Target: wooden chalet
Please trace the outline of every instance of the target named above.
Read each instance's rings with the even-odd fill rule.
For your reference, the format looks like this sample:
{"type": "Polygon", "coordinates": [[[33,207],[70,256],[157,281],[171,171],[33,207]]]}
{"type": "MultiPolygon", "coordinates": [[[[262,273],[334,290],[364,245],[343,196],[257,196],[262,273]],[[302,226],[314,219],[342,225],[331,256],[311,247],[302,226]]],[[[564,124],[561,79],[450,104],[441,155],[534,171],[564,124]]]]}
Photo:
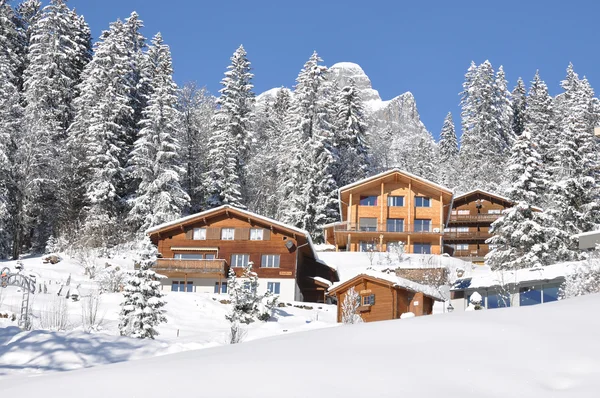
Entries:
{"type": "Polygon", "coordinates": [[[399,169],[393,169],[383,173],[364,179],[340,188],[338,193],[340,206],[341,221],[325,226],[324,230],[326,242],[335,246],[337,251],[389,251],[403,242],[406,253],[441,254],[443,245],[443,230],[449,214],[452,193],[449,189],[399,169]]]}
{"type": "Polygon", "coordinates": [[[176,292],[226,293],[229,268],[233,267],[238,275],[242,275],[242,267],[253,261],[253,270],[258,274],[261,291],[268,290],[279,296],[282,301],[299,301],[324,302],[329,283],[338,280],[335,271],[317,261],[310,235],[305,231],[229,205],[219,207],[172,221],[150,229],[146,232],[158,248],[159,256],[154,267],[156,272],[167,277],[163,282],[163,289],[176,292]]]}
{"type": "Polygon", "coordinates": [[[377,275],[373,273],[364,273],[357,276],[329,289],[328,295],[337,298],[337,321],[342,323],[342,306],[347,293],[352,287],[360,296],[360,306],[357,311],[365,322],[399,319],[401,315],[409,312],[417,316],[428,315],[432,314],[434,301],[444,301],[442,297],[430,287],[422,285],[394,275],[385,274],[377,275]]]}
{"type": "Polygon", "coordinates": [[[454,198],[448,224],[444,231],[444,252],[456,257],[478,264],[483,264],[485,255],[490,251],[490,246],[484,242],[492,236],[490,232],[491,224],[502,215],[502,211],[515,205],[510,200],[501,196],[480,190],[474,190],[454,198]]]}

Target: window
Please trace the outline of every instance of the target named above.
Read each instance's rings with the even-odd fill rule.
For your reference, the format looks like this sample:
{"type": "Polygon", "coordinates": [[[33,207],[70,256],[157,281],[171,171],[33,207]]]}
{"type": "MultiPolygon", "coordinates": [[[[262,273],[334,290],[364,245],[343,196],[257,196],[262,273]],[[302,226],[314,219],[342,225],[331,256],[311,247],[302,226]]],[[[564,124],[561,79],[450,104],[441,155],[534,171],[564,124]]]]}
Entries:
{"type": "Polygon", "coordinates": [[[376,246],[375,242],[371,241],[360,241],[359,244],[359,251],[363,252],[367,252],[376,251],[376,246]]]}
{"type": "Polygon", "coordinates": [[[427,219],[415,219],[414,232],[430,232],[431,230],[431,220],[427,219]]]}
{"type": "Polygon", "coordinates": [[[455,244],[451,245],[455,250],[460,251],[465,251],[469,250],[469,245],[467,244],[455,244]]]}
{"type": "Polygon", "coordinates": [[[457,214],[460,215],[470,215],[470,210],[458,210],[457,214]]]}
{"type": "Polygon", "coordinates": [[[502,210],[500,209],[490,209],[486,212],[489,214],[501,214],[502,212],[502,210]]]}
{"type": "Polygon", "coordinates": [[[261,228],[254,228],[250,229],[250,240],[263,240],[263,229],[261,228]]]}
{"type": "Polygon", "coordinates": [[[387,219],[387,232],[403,232],[404,228],[403,227],[403,219],[387,219]]]}
{"type": "Polygon", "coordinates": [[[207,229],[205,228],[194,228],[193,231],[193,240],[206,240],[206,235],[207,229]]]}
{"type": "Polygon", "coordinates": [[[371,306],[375,304],[375,295],[373,294],[366,296],[361,296],[362,303],[360,304],[363,306],[371,306]]]}
{"type": "Polygon", "coordinates": [[[208,260],[212,260],[216,259],[216,254],[212,253],[209,253],[205,254],[205,259],[208,260]]]}
{"type": "Polygon", "coordinates": [[[185,282],[183,281],[172,281],[172,286],[171,291],[175,292],[179,291],[180,292],[193,292],[193,282],[189,281],[187,283],[187,287],[185,282]]]}
{"type": "Polygon", "coordinates": [[[417,254],[431,254],[431,244],[429,243],[414,243],[413,246],[413,252],[417,254]]]}
{"type": "Polygon", "coordinates": [[[257,289],[257,284],[251,285],[251,283],[247,281],[243,283],[243,288],[244,290],[248,290],[252,289],[254,293],[257,289]]]}
{"type": "Polygon", "coordinates": [[[497,308],[501,308],[510,307],[510,294],[506,293],[494,292],[488,292],[487,299],[487,308],[492,309],[497,308]]]}
{"type": "Polygon", "coordinates": [[[388,206],[391,207],[400,207],[404,206],[404,197],[402,196],[388,196],[388,206]]]}
{"type": "Polygon", "coordinates": [[[359,227],[360,231],[377,231],[377,218],[369,218],[361,217],[359,220],[359,227]]]}
{"type": "Polygon", "coordinates": [[[526,306],[540,304],[542,301],[542,292],[539,286],[532,286],[530,287],[524,287],[520,288],[520,306],[526,306]]]}
{"type": "Polygon", "coordinates": [[[386,248],[387,252],[396,252],[402,248],[403,246],[403,242],[401,245],[401,242],[397,241],[388,241],[386,244],[386,248]]]}
{"type": "Polygon", "coordinates": [[[231,259],[231,266],[234,267],[244,267],[248,265],[249,261],[249,255],[247,254],[232,254],[231,259]]]}
{"type": "Polygon", "coordinates": [[[267,291],[274,294],[280,294],[280,282],[268,282],[267,285],[267,291]]]}
{"type": "Polygon", "coordinates": [[[359,204],[362,206],[377,206],[377,196],[362,196],[361,195],[359,204]]]}
{"type": "Polygon", "coordinates": [[[234,233],[235,229],[233,228],[222,228],[221,233],[221,240],[234,240],[234,233]]]}
{"type": "Polygon", "coordinates": [[[203,254],[199,253],[175,253],[174,258],[177,259],[196,260],[202,260],[203,258],[203,254]]]}
{"type": "Polygon", "coordinates": [[[220,282],[215,282],[214,293],[216,294],[220,293],[225,294],[227,293],[227,282],[221,282],[221,284],[218,283],[220,282]]]}
{"type": "Polygon", "coordinates": [[[559,299],[560,287],[560,285],[544,285],[543,288],[543,303],[551,302],[556,301],[559,299]]]}
{"type": "Polygon", "coordinates": [[[431,207],[431,198],[428,197],[424,197],[418,196],[416,197],[415,198],[415,207],[431,207]]]}
{"type": "Polygon", "coordinates": [[[261,263],[261,267],[264,268],[279,268],[280,264],[280,255],[273,254],[269,254],[267,255],[262,255],[261,263]]]}

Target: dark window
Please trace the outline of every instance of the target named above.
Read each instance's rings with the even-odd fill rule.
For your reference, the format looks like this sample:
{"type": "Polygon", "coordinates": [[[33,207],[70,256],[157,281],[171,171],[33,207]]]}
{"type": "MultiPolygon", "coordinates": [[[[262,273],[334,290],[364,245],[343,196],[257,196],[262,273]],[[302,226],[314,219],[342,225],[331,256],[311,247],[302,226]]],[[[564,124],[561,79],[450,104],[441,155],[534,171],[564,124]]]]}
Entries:
{"type": "Polygon", "coordinates": [[[363,206],[377,206],[377,196],[361,196],[360,199],[360,205],[363,206]]]}
{"type": "Polygon", "coordinates": [[[494,292],[488,292],[487,299],[488,301],[487,308],[491,309],[495,308],[499,308],[510,307],[510,294],[506,293],[494,292]]]}
{"type": "Polygon", "coordinates": [[[415,207],[431,207],[431,198],[428,197],[424,197],[418,196],[416,197],[415,198],[415,207]]]}
{"type": "Polygon", "coordinates": [[[179,282],[177,281],[172,281],[172,286],[171,291],[174,291],[175,292],[179,290],[179,282]]]}
{"type": "Polygon", "coordinates": [[[215,282],[214,292],[215,294],[219,293],[219,292],[224,294],[227,293],[227,282],[221,282],[220,286],[219,283],[220,282],[215,282]]]}
{"type": "Polygon", "coordinates": [[[216,294],[220,292],[220,286],[219,282],[215,282],[214,293],[216,294]]]}
{"type": "Polygon", "coordinates": [[[559,299],[560,289],[560,285],[544,285],[543,288],[543,301],[544,303],[556,301],[559,299]]]}
{"type": "Polygon", "coordinates": [[[431,232],[431,220],[427,219],[415,219],[414,222],[415,222],[414,227],[414,232],[431,232]]]}
{"type": "Polygon", "coordinates": [[[375,242],[371,241],[372,242],[366,241],[360,241],[359,244],[359,251],[364,252],[368,252],[377,251],[377,246],[375,242]]]}
{"type": "Polygon", "coordinates": [[[520,288],[520,306],[526,306],[540,304],[542,301],[542,293],[538,285],[531,287],[526,287],[520,288]]]}
{"type": "Polygon", "coordinates": [[[232,254],[231,257],[231,266],[234,267],[244,267],[248,265],[249,261],[249,255],[247,254],[232,254]]]}
{"type": "Polygon", "coordinates": [[[391,207],[400,207],[404,206],[404,197],[402,196],[388,196],[388,206],[391,207]]]}
{"type": "Polygon", "coordinates": [[[187,283],[187,287],[186,291],[189,292],[193,292],[193,282],[188,281],[187,283]]]}
{"type": "Polygon", "coordinates": [[[413,246],[413,252],[417,254],[431,254],[431,244],[429,243],[414,243],[413,246]]]}
{"type": "Polygon", "coordinates": [[[404,228],[403,227],[403,219],[387,219],[387,232],[403,232],[404,228]]]}

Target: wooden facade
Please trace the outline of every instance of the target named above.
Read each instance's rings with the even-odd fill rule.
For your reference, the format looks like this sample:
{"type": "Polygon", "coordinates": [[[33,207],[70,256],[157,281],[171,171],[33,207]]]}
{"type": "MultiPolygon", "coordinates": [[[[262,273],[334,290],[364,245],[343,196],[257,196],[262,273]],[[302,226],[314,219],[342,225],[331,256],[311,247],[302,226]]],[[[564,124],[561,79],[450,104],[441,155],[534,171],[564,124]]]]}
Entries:
{"type": "Polygon", "coordinates": [[[364,322],[369,322],[396,319],[400,318],[402,314],[411,312],[417,316],[428,315],[432,314],[434,301],[440,299],[421,292],[398,286],[396,283],[386,279],[382,279],[369,275],[361,274],[330,290],[328,294],[337,298],[337,321],[342,323],[342,305],[348,291],[352,288],[361,296],[361,305],[364,301],[362,297],[373,296],[373,305],[362,305],[357,309],[364,322]]]}
{"type": "Polygon", "coordinates": [[[230,267],[234,267],[237,275],[242,276],[243,269],[239,265],[250,261],[254,263],[253,270],[261,280],[279,283],[288,290],[294,288],[293,292],[286,292],[287,299],[303,299],[307,301],[323,302],[325,298],[325,289],[312,278],[318,276],[333,282],[336,278],[335,271],[316,261],[313,247],[309,236],[306,232],[231,206],[221,207],[177,220],[149,230],[148,234],[158,249],[160,256],[154,267],[157,272],[184,285],[183,291],[197,291],[197,286],[205,286],[205,291],[210,291],[214,283],[214,292],[225,292],[221,287],[226,280],[230,267]],[[187,290],[187,286],[192,280],[196,281],[196,285],[187,290]],[[207,279],[211,280],[210,284],[205,283],[207,279]]]}
{"type": "Polygon", "coordinates": [[[443,243],[442,238],[444,226],[447,220],[452,193],[449,189],[397,169],[389,171],[340,188],[339,193],[341,222],[328,225],[325,229],[326,242],[335,246],[336,250],[355,251],[373,250],[378,251],[386,251],[392,245],[402,242],[407,253],[441,254],[443,243]]]}
{"type": "Polygon", "coordinates": [[[490,247],[484,242],[493,235],[490,232],[491,224],[502,215],[502,211],[513,206],[512,202],[506,198],[480,190],[477,190],[455,197],[453,201],[452,211],[444,235],[444,252],[477,264],[483,264],[485,255],[489,253],[490,247]]]}

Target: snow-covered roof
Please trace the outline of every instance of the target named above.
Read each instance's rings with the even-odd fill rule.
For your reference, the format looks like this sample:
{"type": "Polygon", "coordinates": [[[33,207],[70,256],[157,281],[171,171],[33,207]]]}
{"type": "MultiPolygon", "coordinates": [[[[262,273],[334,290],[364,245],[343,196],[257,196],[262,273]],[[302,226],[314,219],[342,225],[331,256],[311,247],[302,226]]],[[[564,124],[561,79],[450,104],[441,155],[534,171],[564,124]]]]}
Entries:
{"type": "Polygon", "coordinates": [[[482,267],[474,268],[470,273],[457,280],[454,285],[453,290],[459,290],[485,288],[510,284],[520,284],[541,281],[549,281],[563,278],[576,270],[576,268],[584,263],[584,261],[577,261],[575,262],[567,262],[555,264],[543,267],[519,269],[515,271],[491,271],[489,267],[482,267]]]}
{"type": "Polygon", "coordinates": [[[372,269],[370,270],[366,270],[352,278],[344,281],[335,283],[327,290],[330,292],[334,291],[341,286],[355,278],[365,276],[392,283],[394,287],[398,287],[417,292],[421,292],[426,295],[441,301],[446,301],[436,288],[418,283],[398,276],[392,271],[388,272],[384,272],[372,269]]]}
{"type": "Polygon", "coordinates": [[[384,172],[374,175],[339,188],[340,193],[351,188],[361,185],[367,182],[381,178],[394,173],[399,173],[404,175],[410,178],[424,183],[445,191],[448,193],[452,194],[452,190],[448,188],[443,186],[421,177],[415,175],[406,171],[402,170],[398,168],[394,168],[384,172]]]}
{"type": "Polygon", "coordinates": [[[574,235],[574,237],[578,238],[581,237],[589,236],[600,235],[600,230],[596,230],[594,231],[590,231],[574,235]]]}
{"type": "Polygon", "coordinates": [[[332,284],[332,282],[324,278],[317,276],[308,276],[308,278],[321,283],[327,286],[331,286],[332,284]]]}

